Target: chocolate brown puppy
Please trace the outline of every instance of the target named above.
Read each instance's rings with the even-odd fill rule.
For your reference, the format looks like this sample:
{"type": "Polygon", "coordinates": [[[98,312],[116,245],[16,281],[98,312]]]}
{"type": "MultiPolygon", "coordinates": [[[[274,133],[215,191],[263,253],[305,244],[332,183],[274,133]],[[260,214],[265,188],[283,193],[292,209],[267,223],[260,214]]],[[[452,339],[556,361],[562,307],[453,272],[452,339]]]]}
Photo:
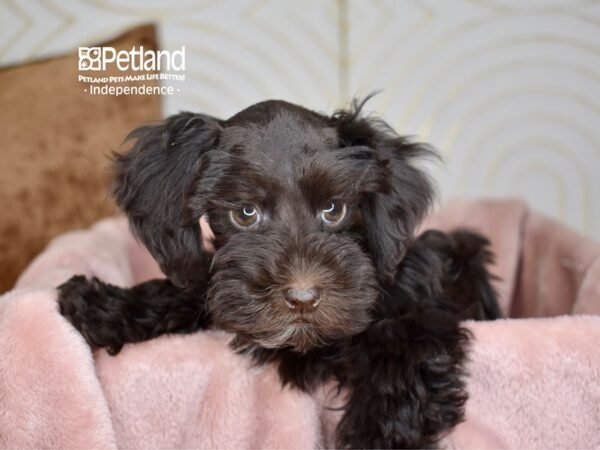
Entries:
{"type": "Polygon", "coordinates": [[[487,266],[491,259],[486,238],[465,230],[447,234],[433,230],[415,238],[414,230],[428,210],[434,196],[431,182],[415,163],[436,154],[428,147],[398,135],[381,120],[361,115],[362,103],[328,116],[282,101],[267,101],[253,105],[225,121],[202,114],[180,113],[157,125],[139,128],[129,136],[136,141],[129,151],[116,157],[115,198],[129,219],[133,232],[155,257],[167,278],[125,288],[78,276],[59,287],[59,309],[94,347],[105,347],[114,354],[126,343],[150,339],[163,333],[188,332],[214,327],[237,334],[233,346],[261,363],[278,363],[281,380],[307,392],[331,378],[350,393],[337,433],[337,446],[356,448],[412,448],[433,446],[463,418],[466,398],[464,366],[470,338],[460,321],[465,318],[494,319],[500,315],[487,266]]]}

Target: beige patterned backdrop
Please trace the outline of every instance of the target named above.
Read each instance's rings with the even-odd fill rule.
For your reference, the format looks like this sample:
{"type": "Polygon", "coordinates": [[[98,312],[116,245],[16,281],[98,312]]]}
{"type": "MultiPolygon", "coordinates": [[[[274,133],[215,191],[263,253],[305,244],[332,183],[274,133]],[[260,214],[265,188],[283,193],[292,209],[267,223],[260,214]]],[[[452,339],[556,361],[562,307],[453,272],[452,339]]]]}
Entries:
{"type": "Polygon", "coordinates": [[[384,90],[369,104],[401,132],[432,143],[443,153],[445,164],[431,168],[439,182],[442,199],[454,196],[522,196],[536,208],[600,239],[600,1],[572,0],[193,0],[156,1],[82,0],[0,0],[0,64],[4,65],[47,56],[106,39],[135,23],[159,22],[163,47],[174,50],[186,44],[188,77],[179,94],[164,99],[167,113],[190,109],[225,117],[253,102],[267,98],[282,98],[328,112],[347,103],[353,95],[384,90]]]}

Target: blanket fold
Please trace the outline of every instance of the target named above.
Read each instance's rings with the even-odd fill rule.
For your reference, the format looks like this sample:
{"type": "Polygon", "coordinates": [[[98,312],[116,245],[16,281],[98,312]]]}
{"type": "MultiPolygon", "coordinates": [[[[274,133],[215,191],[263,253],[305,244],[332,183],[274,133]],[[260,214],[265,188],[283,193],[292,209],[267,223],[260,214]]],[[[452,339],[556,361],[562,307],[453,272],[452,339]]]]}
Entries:
{"type": "MultiPolygon", "coordinates": [[[[58,313],[54,287],[74,274],[96,276],[111,283],[126,286],[162,275],[154,261],[129,233],[125,218],[109,218],[86,230],[69,233],[55,239],[21,276],[13,290],[0,298],[0,448],[320,448],[330,446],[339,413],[330,408],[341,403],[330,384],[311,396],[280,385],[274,366],[255,367],[227,347],[231,335],[218,331],[166,336],[125,347],[116,358],[101,350],[92,353],[79,333],[58,313]]],[[[455,202],[428,218],[421,229],[467,227],[488,234],[498,258],[492,270],[499,277],[496,284],[503,310],[511,319],[467,323],[475,337],[468,366],[470,399],[467,404],[467,418],[443,442],[448,448],[600,448],[600,316],[600,255],[600,245],[549,219],[528,210],[524,204],[515,200],[455,202]]]]}

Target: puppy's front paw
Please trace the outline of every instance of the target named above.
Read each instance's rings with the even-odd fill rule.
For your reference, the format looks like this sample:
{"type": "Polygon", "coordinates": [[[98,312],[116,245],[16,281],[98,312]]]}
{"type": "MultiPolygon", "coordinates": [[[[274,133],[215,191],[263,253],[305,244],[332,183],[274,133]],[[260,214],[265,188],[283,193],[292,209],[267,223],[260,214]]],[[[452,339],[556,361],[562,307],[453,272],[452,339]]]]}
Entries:
{"type": "Polygon", "coordinates": [[[107,320],[110,316],[110,299],[106,290],[106,286],[95,277],[89,280],[84,276],[78,275],[73,277],[58,287],[58,301],[60,313],[71,322],[76,329],[81,333],[91,347],[106,347],[108,352],[113,355],[118,353],[123,345],[121,337],[115,332],[115,328],[107,320]]]}

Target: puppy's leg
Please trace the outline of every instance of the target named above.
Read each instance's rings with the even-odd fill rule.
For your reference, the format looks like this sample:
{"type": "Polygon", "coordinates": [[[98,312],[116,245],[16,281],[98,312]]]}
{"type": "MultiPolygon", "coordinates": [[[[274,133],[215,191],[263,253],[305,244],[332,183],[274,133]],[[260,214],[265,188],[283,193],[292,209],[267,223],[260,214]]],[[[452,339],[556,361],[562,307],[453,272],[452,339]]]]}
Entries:
{"type": "Polygon", "coordinates": [[[345,413],[338,427],[337,442],[339,447],[360,448],[418,448],[434,446],[446,433],[463,420],[465,403],[467,398],[463,370],[468,346],[469,334],[460,324],[457,305],[444,297],[443,283],[446,271],[444,258],[424,241],[418,240],[408,251],[398,270],[395,284],[389,287],[374,312],[375,320],[368,330],[355,337],[347,350],[347,384],[350,389],[350,396],[345,413]]]}
{"type": "Polygon", "coordinates": [[[447,234],[439,231],[429,230],[418,238],[419,245],[425,245],[438,253],[444,262],[445,270],[443,285],[445,295],[449,300],[457,303],[461,309],[461,319],[492,320],[502,317],[497,298],[497,294],[491,284],[493,278],[488,269],[494,257],[490,249],[490,243],[487,238],[477,233],[464,229],[459,229],[447,234]]]}
{"type": "Polygon", "coordinates": [[[464,410],[467,395],[463,378],[464,349],[467,339],[465,331],[458,327],[430,336],[424,325],[414,318],[383,320],[375,324],[364,337],[363,345],[355,347],[357,353],[354,364],[350,367],[351,396],[337,431],[337,443],[340,448],[429,448],[435,445],[446,433],[463,420],[464,410]]]}
{"type": "Polygon", "coordinates": [[[60,313],[68,319],[81,333],[92,347],[106,347],[109,353],[117,354],[125,343],[143,341],[165,333],[188,332],[207,327],[210,323],[205,306],[205,290],[201,289],[191,292],[185,292],[176,287],[168,280],[152,280],[130,288],[122,288],[104,283],[96,278],[87,279],[83,276],[75,276],[57,288],[59,292],[58,298],[60,313]]]}

